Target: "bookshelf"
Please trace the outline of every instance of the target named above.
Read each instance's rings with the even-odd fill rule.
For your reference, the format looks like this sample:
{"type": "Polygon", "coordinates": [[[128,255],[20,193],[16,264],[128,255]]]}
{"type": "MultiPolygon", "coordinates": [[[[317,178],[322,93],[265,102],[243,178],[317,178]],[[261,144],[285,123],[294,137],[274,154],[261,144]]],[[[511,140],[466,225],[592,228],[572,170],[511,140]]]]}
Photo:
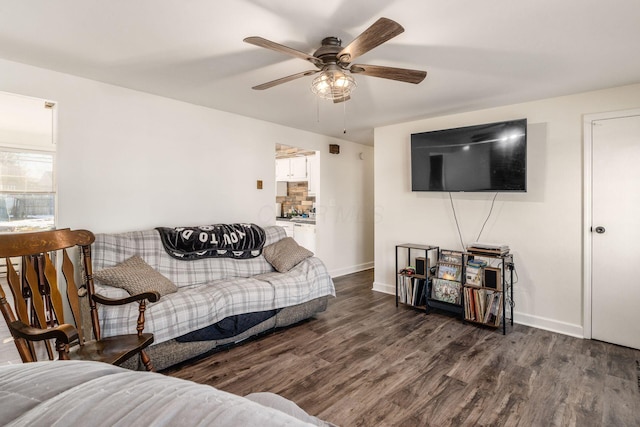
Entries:
{"type": "Polygon", "coordinates": [[[513,306],[512,302],[513,290],[513,272],[514,268],[513,255],[509,253],[503,254],[486,252],[470,251],[467,256],[467,265],[463,293],[464,321],[496,328],[502,327],[503,336],[506,332],[507,319],[513,327],[513,306]],[[510,317],[506,317],[508,307],[510,311],[510,317]],[[498,267],[491,266],[498,261],[498,267]]]}
{"type": "Polygon", "coordinates": [[[425,300],[427,296],[431,261],[432,258],[437,260],[439,251],[439,246],[408,243],[395,245],[395,259],[396,277],[395,298],[397,307],[400,303],[415,307],[426,307],[425,300]],[[408,270],[408,267],[416,267],[416,260],[419,260],[421,268],[412,272],[408,270]],[[422,258],[417,256],[422,254],[422,258]],[[402,262],[406,259],[406,263],[402,262]]]}
{"type": "Polygon", "coordinates": [[[465,322],[499,329],[502,325],[502,332],[505,336],[507,323],[513,324],[513,289],[515,268],[513,254],[509,253],[507,248],[505,252],[467,248],[467,252],[441,249],[437,246],[406,243],[395,246],[396,286],[395,293],[396,307],[400,304],[421,308],[428,314],[433,309],[443,310],[457,315],[465,322]],[[416,259],[427,260],[423,268],[416,272],[406,272],[406,267],[413,266],[416,259]],[[435,273],[431,275],[430,266],[435,266],[435,273]],[[418,254],[425,256],[418,258],[418,254]]]}

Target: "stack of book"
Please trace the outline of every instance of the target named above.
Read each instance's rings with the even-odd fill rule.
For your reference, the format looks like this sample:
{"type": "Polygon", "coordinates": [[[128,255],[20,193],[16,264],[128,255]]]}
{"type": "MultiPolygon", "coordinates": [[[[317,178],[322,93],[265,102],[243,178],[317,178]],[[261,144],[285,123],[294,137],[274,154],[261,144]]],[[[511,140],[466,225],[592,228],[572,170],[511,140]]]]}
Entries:
{"type": "Polygon", "coordinates": [[[398,296],[399,302],[406,304],[417,306],[425,305],[425,296],[426,288],[425,284],[426,280],[412,276],[402,272],[400,272],[398,276],[398,296]]]}
{"type": "Polygon", "coordinates": [[[465,319],[476,322],[482,323],[493,326],[499,326],[502,313],[502,292],[494,291],[487,289],[476,289],[464,287],[465,315],[465,319]]]}

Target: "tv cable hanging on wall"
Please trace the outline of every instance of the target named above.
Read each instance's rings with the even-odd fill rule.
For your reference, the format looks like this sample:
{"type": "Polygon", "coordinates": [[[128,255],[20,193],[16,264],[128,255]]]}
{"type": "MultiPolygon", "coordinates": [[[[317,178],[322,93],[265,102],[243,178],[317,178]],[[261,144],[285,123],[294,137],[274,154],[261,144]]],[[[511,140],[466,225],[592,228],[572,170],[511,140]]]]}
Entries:
{"type": "MultiPolygon", "coordinates": [[[[462,250],[465,250],[464,240],[461,231],[455,208],[453,201],[451,192],[448,192],[449,197],[451,206],[455,221],[462,250]]],[[[476,241],[479,241],[482,233],[492,213],[498,193],[496,192],[492,200],[491,206],[488,214],[486,218],[476,239],[476,241]]]]}

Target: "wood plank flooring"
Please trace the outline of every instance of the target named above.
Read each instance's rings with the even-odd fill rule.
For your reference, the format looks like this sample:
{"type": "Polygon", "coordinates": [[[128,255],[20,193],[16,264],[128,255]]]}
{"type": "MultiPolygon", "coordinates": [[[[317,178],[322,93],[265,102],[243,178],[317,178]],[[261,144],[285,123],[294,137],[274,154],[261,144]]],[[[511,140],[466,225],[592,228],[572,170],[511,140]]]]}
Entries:
{"type": "Polygon", "coordinates": [[[336,278],[337,298],[330,300],[328,310],[314,319],[183,365],[165,370],[166,374],[206,384],[240,395],[261,391],[270,391],[291,399],[309,413],[342,426],[640,426],[639,351],[591,340],[583,340],[520,325],[508,328],[506,337],[498,331],[462,323],[459,319],[438,313],[428,315],[405,306],[395,308],[394,297],[371,291],[373,270],[336,278]]]}

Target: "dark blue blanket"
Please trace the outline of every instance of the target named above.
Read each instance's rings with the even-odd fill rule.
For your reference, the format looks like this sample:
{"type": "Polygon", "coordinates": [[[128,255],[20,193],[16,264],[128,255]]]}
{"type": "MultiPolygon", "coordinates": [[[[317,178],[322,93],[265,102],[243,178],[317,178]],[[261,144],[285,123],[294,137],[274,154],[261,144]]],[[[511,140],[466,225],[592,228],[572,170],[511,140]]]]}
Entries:
{"type": "Polygon", "coordinates": [[[281,310],[271,310],[230,316],[214,324],[186,334],[175,339],[179,342],[185,342],[215,340],[220,340],[236,336],[263,322],[276,315],[281,310]]]}

